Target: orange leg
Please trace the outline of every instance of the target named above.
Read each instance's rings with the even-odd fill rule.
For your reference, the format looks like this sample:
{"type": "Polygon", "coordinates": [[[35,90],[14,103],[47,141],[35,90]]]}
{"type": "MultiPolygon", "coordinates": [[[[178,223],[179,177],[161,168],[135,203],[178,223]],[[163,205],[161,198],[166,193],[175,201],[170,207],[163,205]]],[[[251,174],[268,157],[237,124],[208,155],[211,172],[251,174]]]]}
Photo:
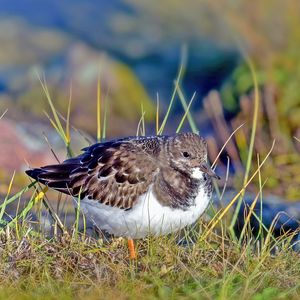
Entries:
{"type": "Polygon", "coordinates": [[[137,257],[136,253],[133,239],[128,239],[128,245],[130,257],[130,259],[136,259],[137,257]]]}

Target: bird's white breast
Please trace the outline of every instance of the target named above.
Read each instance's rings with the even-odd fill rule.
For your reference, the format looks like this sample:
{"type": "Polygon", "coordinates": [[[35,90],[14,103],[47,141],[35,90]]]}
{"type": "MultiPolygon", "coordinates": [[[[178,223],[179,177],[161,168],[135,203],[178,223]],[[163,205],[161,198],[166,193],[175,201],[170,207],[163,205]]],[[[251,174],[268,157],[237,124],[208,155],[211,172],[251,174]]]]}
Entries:
{"type": "Polygon", "coordinates": [[[148,235],[164,235],[179,230],[186,226],[194,223],[201,215],[208,206],[210,199],[203,187],[199,188],[198,195],[196,196],[194,205],[188,207],[184,210],[179,208],[173,208],[161,205],[157,200],[153,192],[151,187],[148,192],[140,197],[135,205],[129,210],[121,209],[102,204],[94,200],[85,199],[81,200],[81,208],[84,212],[94,223],[99,228],[117,236],[120,236],[134,238],[142,238],[148,235]]]}

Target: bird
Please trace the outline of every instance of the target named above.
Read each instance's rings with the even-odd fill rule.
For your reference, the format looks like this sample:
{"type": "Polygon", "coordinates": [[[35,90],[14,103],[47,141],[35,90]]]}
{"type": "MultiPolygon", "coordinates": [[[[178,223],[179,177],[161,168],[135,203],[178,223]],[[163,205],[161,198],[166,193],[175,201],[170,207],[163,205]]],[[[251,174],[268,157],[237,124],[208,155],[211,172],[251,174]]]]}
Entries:
{"type": "Polygon", "coordinates": [[[97,143],[82,149],[82,153],[76,157],[70,158],[59,164],[54,164],[27,170],[26,174],[41,183],[53,189],[80,199],[80,208],[86,216],[90,218],[96,226],[114,236],[127,238],[131,258],[137,258],[133,240],[143,238],[149,235],[157,236],[172,233],[196,222],[209,205],[212,193],[212,178],[220,179],[208,164],[207,141],[198,134],[188,132],[171,135],[138,136],[121,138],[97,143]]]}

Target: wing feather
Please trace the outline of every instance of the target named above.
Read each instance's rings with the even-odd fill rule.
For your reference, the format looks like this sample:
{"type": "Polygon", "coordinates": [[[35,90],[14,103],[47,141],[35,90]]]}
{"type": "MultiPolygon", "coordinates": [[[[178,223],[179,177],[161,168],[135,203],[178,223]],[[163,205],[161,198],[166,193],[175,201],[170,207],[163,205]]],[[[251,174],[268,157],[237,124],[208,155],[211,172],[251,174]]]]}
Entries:
{"type": "Polygon", "coordinates": [[[86,197],[104,204],[123,209],[129,209],[136,203],[139,196],[147,191],[150,184],[154,182],[156,176],[159,170],[159,166],[155,157],[159,152],[159,144],[162,140],[155,138],[137,138],[136,140],[126,139],[103,143],[96,144],[84,149],[84,153],[77,157],[69,159],[58,165],[51,165],[36,169],[26,171],[27,174],[42,183],[52,188],[73,196],[82,198],[86,197]],[[152,147],[147,147],[147,143],[152,147]]]}

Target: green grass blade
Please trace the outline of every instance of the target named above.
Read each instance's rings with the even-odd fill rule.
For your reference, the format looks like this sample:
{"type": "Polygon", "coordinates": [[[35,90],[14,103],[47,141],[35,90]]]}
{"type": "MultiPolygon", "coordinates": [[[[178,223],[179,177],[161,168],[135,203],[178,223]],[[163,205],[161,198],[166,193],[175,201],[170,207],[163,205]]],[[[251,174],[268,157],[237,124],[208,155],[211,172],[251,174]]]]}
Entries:
{"type": "Polygon", "coordinates": [[[56,125],[60,132],[61,136],[63,136],[63,139],[66,145],[67,145],[67,138],[64,131],[58,115],[52,100],[44,77],[43,81],[38,74],[38,77],[44,92],[46,96],[47,100],[52,112],[56,125]]]}
{"type": "Polygon", "coordinates": [[[7,203],[8,197],[11,191],[13,182],[15,177],[15,172],[14,172],[9,184],[6,197],[5,198],[3,204],[1,208],[0,215],[0,221],[2,220],[5,210],[7,203]]]}
{"type": "Polygon", "coordinates": [[[173,105],[178,88],[179,84],[179,83],[181,79],[183,67],[182,64],[179,69],[178,75],[175,81],[175,84],[171,99],[169,103],[169,105],[167,111],[163,120],[160,128],[158,132],[159,135],[163,133],[164,129],[171,111],[171,109],[173,105]]]}
{"type": "Polygon", "coordinates": [[[194,98],[195,100],[196,92],[193,93],[195,94],[193,94],[191,99],[188,105],[185,109],[185,112],[180,122],[180,123],[177,128],[176,133],[179,133],[184,123],[185,119],[186,119],[188,114],[189,114],[191,105],[192,105],[194,98]]]}
{"type": "Polygon", "coordinates": [[[71,83],[70,90],[70,94],[68,104],[67,114],[66,123],[66,134],[67,149],[68,157],[72,157],[73,155],[73,153],[71,147],[71,141],[70,124],[70,115],[71,111],[72,93],[72,85],[71,83]]]}
{"type": "Polygon", "coordinates": [[[100,76],[99,74],[97,85],[97,141],[100,142],[101,140],[101,89],[100,76]]]}
{"type": "Polygon", "coordinates": [[[182,90],[180,86],[178,88],[178,95],[182,105],[184,109],[184,111],[187,111],[187,118],[191,129],[193,133],[199,134],[199,129],[198,129],[196,124],[189,110],[188,109],[187,101],[186,100],[182,90]]]}
{"type": "Polygon", "coordinates": [[[29,201],[29,202],[25,208],[21,211],[17,217],[17,219],[25,219],[25,218],[29,212],[37,202],[42,201],[44,197],[46,192],[48,189],[48,187],[46,187],[41,191],[36,195],[37,196],[32,197],[31,201],[29,201]]]}
{"type": "MultiPolygon", "coordinates": [[[[261,172],[259,172],[258,177],[259,181],[259,185],[260,203],[260,215],[259,230],[257,239],[259,239],[261,237],[263,228],[262,229],[263,219],[263,190],[262,186],[263,187],[262,183],[261,172]]],[[[259,154],[257,154],[257,163],[259,166],[260,161],[259,154]]]]}
{"type": "MultiPolygon", "coordinates": [[[[73,153],[70,144],[70,134],[68,138],[68,130],[66,133],[64,130],[60,120],[58,112],[57,112],[53,102],[50,95],[46,82],[45,78],[41,79],[38,73],[37,75],[39,80],[45,94],[52,113],[54,120],[48,117],[51,123],[59,134],[65,144],[69,158],[73,156],[73,153]]],[[[69,119],[69,113],[70,109],[68,107],[67,126],[68,129],[69,119]]],[[[70,91],[70,99],[72,95],[70,91]]],[[[69,104],[70,106],[70,102],[69,100],[69,104]]]]}
{"type": "MultiPolygon", "coordinates": [[[[259,106],[260,101],[258,84],[257,77],[256,75],[254,66],[252,62],[249,57],[246,57],[246,61],[249,67],[252,76],[254,87],[254,110],[252,123],[252,127],[250,141],[249,149],[246,166],[244,178],[244,186],[247,181],[249,176],[254,148],[254,146],[257,124],[258,120],[259,106]]],[[[238,215],[239,210],[243,201],[244,191],[241,195],[234,212],[232,220],[229,227],[229,230],[233,238],[234,237],[235,238],[234,228],[238,215]]]]}
{"type": "MultiPolygon", "coordinates": [[[[56,131],[63,141],[65,141],[65,139],[64,135],[61,134],[61,132],[57,126],[57,125],[53,119],[46,113],[48,112],[44,112],[46,116],[50,122],[53,127],[56,131]]],[[[65,145],[67,145],[66,142],[65,145]]]]}
{"type": "Polygon", "coordinates": [[[104,109],[103,124],[102,139],[104,140],[106,139],[107,123],[107,114],[108,98],[107,100],[108,96],[106,94],[104,105],[104,109]]]}
{"type": "Polygon", "coordinates": [[[31,198],[25,207],[9,222],[7,222],[6,226],[0,230],[1,233],[3,231],[5,227],[9,226],[10,227],[18,223],[16,222],[21,219],[25,219],[27,215],[29,212],[38,201],[42,200],[45,194],[48,189],[48,187],[45,187],[42,191],[37,194],[39,195],[34,196],[34,193],[31,198]]]}
{"type": "Polygon", "coordinates": [[[78,238],[79,229],[80,213],[81,197],[81,195],[82,189],[80,188],[79,194],[76,200],[74,199],[77,203],[76,209],[76,213],[75,228],[75,240],[79,239],[78,238]]]}
{"type": "MultiPolygon", "coordinates": [[[[9,204],[17,200],[26,192],[38,182],[36,181],[32,182],[32,183],[25,187],[20,191],[13,196],[9,198],[6,200],[6,204],[5,205],[8,205],[9,204]]],[[[4,203],[3,202],[0,206],[0,210],[4,206],[4,203]]]]}
{"type": "Polygon", "coordinates": [[[166,114],[165,115],[159,130],[158,130],[157,134],[162,134],[166,125],[167,121],[171,111],[171,109],[173,105],[179,85],[184,73],[186,67],[187,61],[187,47],[184,45],[181,50],[181,59],[179,67],[178,74],[176,78],[173,91],[166,114]]]}

